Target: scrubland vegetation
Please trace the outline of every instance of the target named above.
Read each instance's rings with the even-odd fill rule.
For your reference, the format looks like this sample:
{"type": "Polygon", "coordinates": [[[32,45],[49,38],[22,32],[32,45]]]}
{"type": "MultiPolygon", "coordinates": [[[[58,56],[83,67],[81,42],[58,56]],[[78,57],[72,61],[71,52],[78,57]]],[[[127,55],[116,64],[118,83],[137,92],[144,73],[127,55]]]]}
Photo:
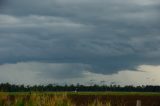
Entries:
{"type": "Polygon", "coordinates": [[[122,92],[124,93],[118,92],[75,92],[32,92],[24,92],[15,93],[1,92],[0,95],[0,106],[136,106],[136,100],[141,100],[142,102],[142,106],[160,106],[160,94],[158,93],[128,93],[122,92]]]}

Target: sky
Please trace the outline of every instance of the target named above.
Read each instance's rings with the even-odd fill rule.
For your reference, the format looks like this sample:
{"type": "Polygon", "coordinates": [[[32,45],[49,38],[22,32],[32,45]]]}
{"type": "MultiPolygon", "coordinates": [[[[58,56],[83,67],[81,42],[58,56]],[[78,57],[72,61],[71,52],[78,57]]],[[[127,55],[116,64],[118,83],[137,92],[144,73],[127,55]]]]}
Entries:
{"type": "Polygon", "coordinates": [[[121,85],[160,85],[160,13],[159,15],[160,7],[160,0],[0,0],[0,83],[8,82],[15,84],[46,84],[50,83],[69,84],[73,84],[80,83],[85,85],[94,83],[97,84],[113,84],[113,83],[121,85]]]}

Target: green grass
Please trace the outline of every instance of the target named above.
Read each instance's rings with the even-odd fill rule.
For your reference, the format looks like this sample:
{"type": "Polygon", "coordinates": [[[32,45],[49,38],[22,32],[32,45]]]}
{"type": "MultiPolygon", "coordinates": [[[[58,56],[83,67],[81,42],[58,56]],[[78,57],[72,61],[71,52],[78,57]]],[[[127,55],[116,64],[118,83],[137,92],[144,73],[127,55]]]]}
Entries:
{"type": "MultiPolygon", "coordinates": [[[[160,91],[159,93],[157,92],[76,92],[78,93],[72,92],[32,92],[31,95],[35,95],[33,94],[40,95],[45,95],[43,94],[50,95],[61,95],[65,93],[65,94],[70,95],[123,95],[121,96],[125,95],[129,95],[130,96],[135,95],[150,96],[160,96],[160,91]]],[[[27,92],[7,92],[3,93],[5,92],[0,92],[0,95],[4,95],[2,94],[9,95],[23,95],[21,96],[25,95],[29,95],[29,93],[27,92]]]]}
{"type": "Polygon", "coordinates": [[[160,96],[160,93],[156,92],[158,93],[148,92],[80,92],[76,93],[67,93],[71,95],[73,94],[74,95],[123,95],[121,96],[126,95],[130,95],[128,96],[136,95],[149,96],[160,96]]]}
{"type": "MultiPolygon", "coordinates": [[[[35,95],[33,94],[40,95],[46,95],[44,94],[49,95],[61,95],[65,93],[65,94],[70,95],[118,95],[122,96],[125,95],[123,96],[127,95],[132,96],[133,94],[133,96],[137,95],[142,96],[160,96],[160,91],[159,93],[157,92],[76,92],[78,93],[72,92],[32,92],[31,95],[35,95]]],[[[6,95],[21,95],[22,96],[29,95],[29,93],[27,92],[7,92],[3,93],[5,92],[0,92],[0,96],[1,94],[6,95]]]]}
{"type": "MultiPolygon", "coordinates": [[[[72,92],[31,92],[32,94],[36,94],[34,93],[42,95],[40,94],[57,94],[57,95],[66,93],[72,95],[72,94],[81,95],[148,95],[146,96],[150,95],[154,95],[153,96],[157,95],[160,96],[160,92],[76,92],[78,93],[72,92]]],[[[26,95],[30,93],[28,92],[0,92],[0,94],[3,93],[1,94],[12,95],[26,95]]]]}

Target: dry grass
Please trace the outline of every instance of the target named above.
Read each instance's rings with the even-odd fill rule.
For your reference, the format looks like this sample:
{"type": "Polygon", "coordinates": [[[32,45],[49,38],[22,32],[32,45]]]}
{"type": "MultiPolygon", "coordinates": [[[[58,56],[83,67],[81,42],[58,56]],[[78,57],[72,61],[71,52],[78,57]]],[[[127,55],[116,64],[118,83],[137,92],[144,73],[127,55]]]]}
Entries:
{"type": "Polygon", "coordinates": [[[34,93],[30,95],[31,94],[21,95],[10,95],[6,93],[1,93],[0,96],[0,106],[76,106],[72,103],[71,102],[67,96],[68,95],[66,93],[61,94],[63,95],[59,95],[53,94],[55,95],[44,94],[34,93]]]}
{"type": "Polygon", "coordinates": [[[136,100],[141,100],[142,102],[142,106],[160,106],[160,96],[151,95],[146,96],[140,95],[106,95],[92,95],[90,94],[82,95],[82,93],[31,93],[33,94],[25,93],[2,93],[4,92],[0,93],[0,106],[135,106],[136,104],[136,100]]]}

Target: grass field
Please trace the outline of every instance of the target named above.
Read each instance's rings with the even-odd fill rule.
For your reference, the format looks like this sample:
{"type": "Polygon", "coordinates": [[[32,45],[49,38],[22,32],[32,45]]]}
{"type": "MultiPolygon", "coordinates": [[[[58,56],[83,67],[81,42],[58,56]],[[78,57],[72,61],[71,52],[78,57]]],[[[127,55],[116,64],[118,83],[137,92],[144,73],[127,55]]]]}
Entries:
{"type": "Polygon", "coordinates": [[[142,106],[160,106],[160,93],[148,93],[128,92],[77,92],[79,93],[71,92],[31,92],[33,93],[23,92],[18,93],[16,92],[10,93],[4,92],[6,93],[2,92],[0,94],[0,106],[136,106],[136,102],[137,100],[141,100],[142,104],[142,106]]]}

